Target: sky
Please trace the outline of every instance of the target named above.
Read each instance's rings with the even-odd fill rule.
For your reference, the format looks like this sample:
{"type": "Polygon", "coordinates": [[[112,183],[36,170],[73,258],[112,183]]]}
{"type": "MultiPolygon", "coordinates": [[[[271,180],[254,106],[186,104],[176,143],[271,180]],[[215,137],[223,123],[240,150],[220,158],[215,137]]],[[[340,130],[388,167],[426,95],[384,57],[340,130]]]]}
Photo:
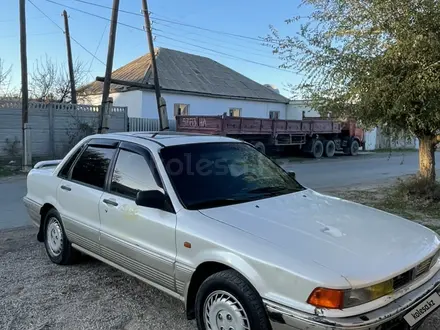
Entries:
{"type": "MultiPolygon", "coordinates": [[[[300,83],[300,76],[292,72],[281,71],[267,66],[278,67],[282,62],[272,53],[270,48],[255,40],[231,36],[223,33],[236,34],[253,38],[265,37],[270,31],[268,25],[273,24],[282,34],[293,35],[298,29],[298,25],[287,25],[284,20],[296,15],[305,15],[306,8],[300,7],[300,0],[220,0],[148,0],[149,10],[152,14],[154,41],[155,47],[166,47],[211,58],[262,84],[274,84],[284,96],[291,96],[285,85],[300,83]],[[199,29],[177,24],[175,22],[197,26],[199,29]],[[224,33],[208,32],[202,29],[216,30],[224,33]]],[[[112,10],[89,5],[77,0],[28,0],[26,3],[28,71],[32,71],[38,59],[44,59],[46,55],[59,63],[67,63],[63,18],[61,14],[65,8],[69,16],[70,34],[78,43],[72,40],[72,50],[73,56],[86,64],[89,80],[93,81],[96,76],[104,76],[109,34],[109,21],[112,10]],[[86,13],[102,16],[108,20],[92,16],[86,13]],[[35,8],[30,1],[36,5],[43,13],[35,8]],[[42,14],[47,14],[54,23],[42,14]]],[[[142,31],[144,20],[140,13],[142,0],[120,0],[120,9],[134,14],[120,12],[117,33],[113,70],[148,52],[146,34],[142,31]]],[[[20,61],[19,16],[18,0],[1,0],[0,19],[0,57],[6,66],[12,65],[12,87],[20,85],[20,61]]],[[[112,0],[83,0],[108,7],[112,7],[112,0]]]]}

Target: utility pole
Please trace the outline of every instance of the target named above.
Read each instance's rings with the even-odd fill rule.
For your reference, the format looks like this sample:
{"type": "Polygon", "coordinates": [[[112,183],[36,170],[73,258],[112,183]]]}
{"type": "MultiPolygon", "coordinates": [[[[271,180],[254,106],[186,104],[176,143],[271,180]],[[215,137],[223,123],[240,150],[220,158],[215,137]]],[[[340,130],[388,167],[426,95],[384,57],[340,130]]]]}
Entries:
{"type": "Polygon", "coordinates": [[[27,52],[26,29],[26,11],[25,6],[26,0],[20,0],[19,4],[20,22],[20,42],[21,64],[21,85],[22,95],[22,151],[23,149],[22,161],[23,169],[25,170],[32,166],[32,162],[31,158],[32,156],[30,148],[31,144],[30,137],[30,128],[28,124],[28,82],[27,59],[27,52]]]}
{"type": "Polygon", "coordinates": [[[152,65],[154,82],[156,98],[160,126],[160,130],[169,129],[169,126],[167,112],[165,99],[161,97],[161,94],[159,80],[153,41],[151,25],[147,3],[147,0],[142,0],[142,7],[144,15],[145,21],[145,26],[147,34],[147,38],[151,57],[151,61],[152,65]]]}
{"type": "Polygon", "coordinates": [[[109,36],[109,42],[105,76],[103,88],[102,104],[101,102],[100,117],[98,131],[98,133],[107,133],[108,129],[109,129],[108,124],[112,101],[109,98],[110,87],[111,81],[111,77],[115,44],[116,34],[116,30],[118,18],[119,6],[119,0],[113,0],[113,7],[112,12],[110,29],[109,36]]]}
{"type": "Polygon", "coordinates": [[[72,57],[71,44],[69,28],[68,16],[66,10],[63,11],[65,30],[67,51],[67,52],[69,71],[71,90],[71,103],[76,105],[77,101],[75,84],[74,73],[72,57]]]}

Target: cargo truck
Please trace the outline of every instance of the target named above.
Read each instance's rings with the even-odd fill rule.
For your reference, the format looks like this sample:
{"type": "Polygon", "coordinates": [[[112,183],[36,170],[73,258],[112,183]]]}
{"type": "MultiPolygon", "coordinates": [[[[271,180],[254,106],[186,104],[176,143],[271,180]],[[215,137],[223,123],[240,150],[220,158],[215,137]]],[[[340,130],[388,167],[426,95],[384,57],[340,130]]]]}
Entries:
{"type": "Polygon", "coordinates": [[[177,132],[198,133],[226,136],[246,141],[254,145],[260,152],[265,153],[270,149],[275,150],[290,147],[296,147],[305,153],[315,158],[328,157],[333,157],[338,150],[350,155],[356,156],[360,148],[364,148],[364,131],[357,127],[354,120],[341,121],[325,118],[305,118],[301,120],[291,120],[259,118],[236,117],[223,115],[219,116],[176,116],[176,128],[177,132]]]}

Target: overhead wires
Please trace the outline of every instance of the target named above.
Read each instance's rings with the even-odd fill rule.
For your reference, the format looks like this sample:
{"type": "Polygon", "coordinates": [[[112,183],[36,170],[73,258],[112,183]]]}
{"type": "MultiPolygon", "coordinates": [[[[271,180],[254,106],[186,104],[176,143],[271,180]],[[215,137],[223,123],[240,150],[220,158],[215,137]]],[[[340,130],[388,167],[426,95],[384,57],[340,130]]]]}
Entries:
{"type": "MultiPolygon", "coordinates": [[[[294,73],[295,72],[272,65],[256,61],[241,57],[231,54],[209,47],[201,46],[201,45],[181,40],[162,34],[154,32],[155,36],[161,38],[169,40],[194,47],[211,52],[211,53],[226,56],[229,58],[253,64],[262,66],[284,72],[294,73]]],[[[103,20],[110,21],[110,19],[96,14],[92,13],[73,7],[51,0],[44,0],[46,1],[87,15],[98,18],[103,20]]],[[[118,22],[119,25],[135,30],[145,32],[144,29],[128,24],[122,22],[118,22]]],[[[83,0],[75,0],[75,1],[95,6],[112,10],[112,8],[110,7],[93,3],[83,0]]],[[[252,40],[257,40],[261,42],[264,40],[256,38],[249,37],[233,34],[227,33],[223,34],[237,36],[252,40]]],[[[123,10],[118,10],[121,12],[143,17],[143,15],[136,13],[123,10]]],[[[153,31],[157,31],[162,32],[166,34],[167,32],[159,29],[153,28],[153,31]]],[[[196,42],[203,43],[203,41],[192,39],[196,42]]],[[[195,27],[185,23],[180,24],[195,27]]],[[[160,18],[161,22],[166,20],[161,19],[160,18]]],[[[173,21],[167,20],[166,21],[172,22],[173,21]]],[[[209,31],[211,29],[204,29],[209,31]]],[[[231,48],[229,47],[222,47],[225,48],[231,48]]],[[[210,44],[205,42],[205,44],[210,44]]]]}
{"type": "MultiPolygon", "coordinates": [[[[28,0],[28,2],[32,5],[41,13],[50,21],[59,29],[64,33],[65,33],[64,29],[59,25],[42,10],[36,5],[34,4],[32,0],[28,0]]],[[[106,64],[98,58],[91,52],[85,47],[77,40],[71,35],[70,36],[71,40],[72,40],[85,51],[89,54],[94,58],[105,66],[106,64]]]]}

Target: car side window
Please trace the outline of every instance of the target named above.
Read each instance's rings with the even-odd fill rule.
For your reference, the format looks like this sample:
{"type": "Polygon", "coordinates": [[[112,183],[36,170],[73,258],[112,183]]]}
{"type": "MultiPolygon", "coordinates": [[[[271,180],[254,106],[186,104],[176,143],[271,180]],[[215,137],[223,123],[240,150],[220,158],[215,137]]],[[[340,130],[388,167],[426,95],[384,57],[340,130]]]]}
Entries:
{"type": "Polygon", "coordinates": [[[59,173],[59,177],[66,178],[68,177],[68,173],[74,162],[82,150],[84,148],[80,147],[75,151],[75,152],[69,159],[65,164],[59,173]]]}
{"type": "Polygon", "coordinates": [[[110,192],[132,199],[135,199],[138,191],[153,190],[164,191],[158,184],[157,181],[158,178],[153,175],[153,171],[155,171],[155,166],[153,161],[149,159],[148,161],[140,154],[122,149],[119,153],[115,166],[114,172],[111,181],[110,192]]]}
{"type": "Polygon", "coordinates": [[[78,182],[83,183],[99,188],[104,188],[106,175],[111,161],[117,149],[92,146],[88,146],[86,150],[82,154],[73,168],[71,179],[78,182]]]}

